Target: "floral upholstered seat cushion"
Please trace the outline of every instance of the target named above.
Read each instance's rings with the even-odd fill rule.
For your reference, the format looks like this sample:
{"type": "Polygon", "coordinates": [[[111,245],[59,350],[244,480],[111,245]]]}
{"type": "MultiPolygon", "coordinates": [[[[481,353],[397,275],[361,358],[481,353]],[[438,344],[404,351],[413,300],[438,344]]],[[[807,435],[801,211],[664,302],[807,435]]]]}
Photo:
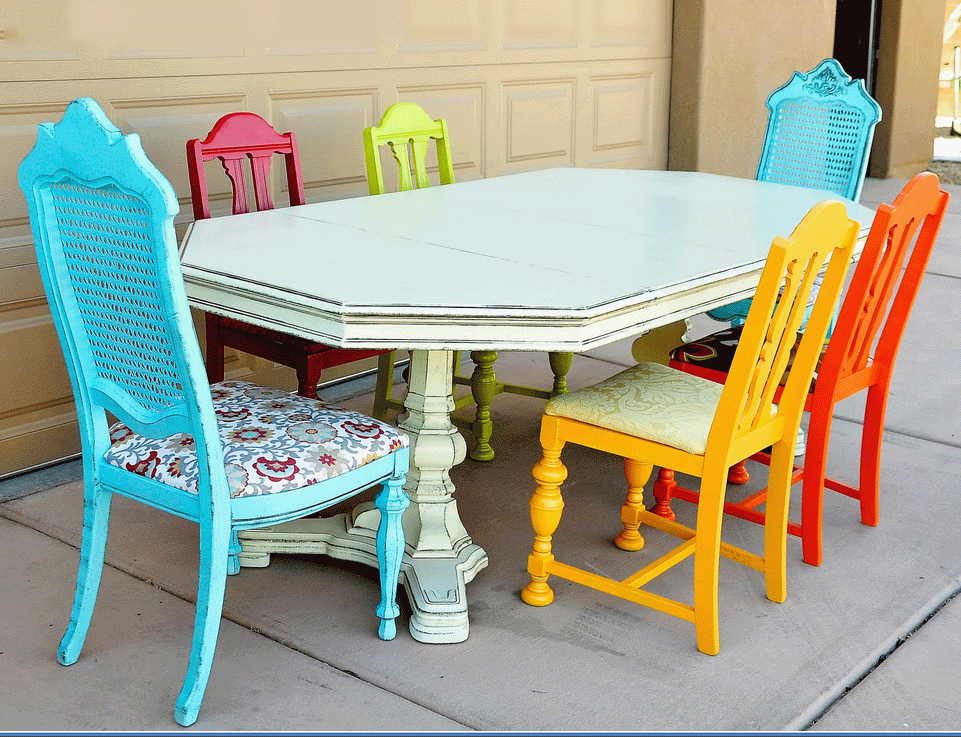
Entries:
{"type": "MultiPolygon", "coordinates": [[[[295,394],[238,381],[227,381],[212,385],[211,390],[222,442],[231,497],[269,494],[300,488],[353,470],[409,444],[409,438],[403,431],[362,414],[295,394]]],[[[108,463],[180,489],[197,493],[198,465],[193,438],[185,433],[155,440],[135,433],[123,423],[116,423],[110,430],[112,444],[104,457],[108,463]]]]}
{"type": "Polygon", "coordinates": [[[595,385],[552,398],[545,405],[545,414],[569,418],[668,445],[695,454],[703,454],[724,385],[656,363],[641,363],[595,385]]]}

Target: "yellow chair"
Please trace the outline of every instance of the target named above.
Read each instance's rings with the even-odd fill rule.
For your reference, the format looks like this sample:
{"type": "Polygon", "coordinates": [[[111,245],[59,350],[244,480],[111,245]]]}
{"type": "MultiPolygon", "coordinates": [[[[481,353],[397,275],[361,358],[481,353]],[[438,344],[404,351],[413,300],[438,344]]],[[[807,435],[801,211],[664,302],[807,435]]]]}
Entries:
{"type": "Polygon", "coordinates": [[[554,598],[547,579],[555,575],[695,623],[698,650],[711,655],[720,650],[717,602],[719,554],[764,573],[769,600],[782,603],[786,597],[786,526],[795,441],[807,392],[850,261],[859,229],[840,202],[825,202],[813,207],[787,240],[778,236],[773,243],[726,384],[722,385],[655,363],[642,363],[594,386],[551,399],[546,405],[541,428],[542,460],[532,469],[537,486],[530,503],[535,539],[527,567],[532,581],[521,591],[524,602],[536,606],[548,605],[554,598]],[[551,544],[564,507],[559,488],[568,474],[559,457],[567,441],[623,456],[628,493],[620,516],[625,526],[614,541],[622,550],[637,551],[645,544],[639,530],[641,523],[683,539],[682,544],[622,581],[615,580],[556,561],[551,544]],[[773,446],[763,556],[723,543],[720,534],[728,467],[768,446],[773,446]],[[643,507],[643,488],[656,464],[700,477],[700,502],[694,529],[658,517],[643,507]],[[695,556],[693,606],[640,588],[691,555],[695,556]],[[831,259],[778,405],[771,403],[796,342],[813,282],[827,259],[831,259]]]}
{"type": "MultiPolygon", "coordinates": [[[[363,133],[369,190],[372,195],[383,194],[385,190],[379,147],[388,145],[398,167],[400,192],[430,186],[427,163],[427,153],[431,139],[435,143],[440,185],[454,183],[453,167],[446,121],[441,119],[434,120],[419,106],[411,102],[399,102],[386,109],[379,125],[366,128],[363,133]]],[[[478,350],[470,354],[476,367],[470,377],[459,374],[460,352],[454,352],[454,384],[470,387],[471,393],[455,398],[455,410],[475,403],[477,408],[473,423],[454,417],[453,422],[472,431],[476,442],[469,454],[474,461],[489,461],[495,457],[490,442],[492,427],[490,406],[494,396],[504,393],[547,399],[565,393],[567,388],[566,377],[572,362],[572,353],[550,353],[549,361],[554,377],[552,389],[546,390],[505,383],[497,380],[493,367],[498,355],[496,351],[478,350]]],[[[377,386],[372,414],[379,419],[385,419],[387,410],[403,411],[403,402],[391,397],[394,362],[394,353],[382,355],[379,362],[377,386]]]]}

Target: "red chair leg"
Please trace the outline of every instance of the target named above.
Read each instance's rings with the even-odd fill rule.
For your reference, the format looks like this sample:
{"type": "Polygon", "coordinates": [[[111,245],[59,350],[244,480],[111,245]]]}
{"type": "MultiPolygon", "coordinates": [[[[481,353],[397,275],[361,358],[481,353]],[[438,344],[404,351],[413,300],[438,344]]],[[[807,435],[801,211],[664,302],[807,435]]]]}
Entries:
{"type": "Polygon", "coordinates": [[[307,356],[305,361],[301,362],[296,369],[298,384],[298,388],[297,393],[302,396],[314,399],[318,398],[317,391],[317,387],[324,366],[318,355],[307,356]]]}
{"type": "Polygon", "coordinates": [[[219,316],[211,313],[205,313],[206,368],[208,382],[213,384],[224,380],[224,346],[220,339],[220,329],[219,316]]]}

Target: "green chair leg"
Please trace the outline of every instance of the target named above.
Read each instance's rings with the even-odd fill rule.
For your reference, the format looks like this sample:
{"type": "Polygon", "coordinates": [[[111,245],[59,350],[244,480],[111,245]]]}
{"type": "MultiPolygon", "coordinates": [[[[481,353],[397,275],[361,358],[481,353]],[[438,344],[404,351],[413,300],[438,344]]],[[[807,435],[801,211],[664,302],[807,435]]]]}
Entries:
{"type": "Polygon", "coordinates": [[[551,393],[551,397],[557,396],[567,392],[567,376],[572,364],[573,352],[551,352],[549,355],[549,361],[551,369],[554,375],[554,381],[551,393]]]}
{"type": "Polygon", "coordinates": [[[476,415],[472,428],[476,443],[469,453],[471,459],[477,461],[492,461],[495,455],[490,443],[492,432],[492,422],[490,412],[490,406],[494,396],[498,393],[498,385],[493,367],[498,355],[497,351],[472,351],[470,355],[475,364],[471,384],[471,391],[477,408],[476,415]]]}
{"type": "Polygon", "coordinates": [[[385,354],[381,354],[378,359],[377,380],[372,411],[372,417],[382,421],[387,421],[387,413],[393,402],[392,397],[393,376],[395,357],[394,351],[385,354]]]}

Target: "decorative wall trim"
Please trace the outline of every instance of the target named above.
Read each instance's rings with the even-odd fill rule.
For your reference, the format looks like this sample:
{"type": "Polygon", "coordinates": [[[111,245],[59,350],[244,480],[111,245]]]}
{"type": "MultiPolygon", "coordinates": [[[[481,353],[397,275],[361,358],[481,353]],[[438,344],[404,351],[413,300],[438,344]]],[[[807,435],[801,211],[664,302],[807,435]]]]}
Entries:
{"type": "Polygon", "coordinates": [[[571,164],[574,159],[576,78],[557,78],[504,82],[502,86],[504,102],[505,163],[512,164],[548,159],[562,159],[571,164]],[[564,110],[562,115],[551,115],[551,108],[556,106],[559,100],[564,110]],[[541,150],[530,150],[530,146],[542,146],[541,150]],[[550,143],[563,143],[557,147],[551,147],[550,143]],[[552,128],[551,121],[557,126],[552,128]],[[539,104],[543,109],[537,110],[539,104]]]}
{"type": "Polygon", "coordinates": [[[193,59],[226,58],[240,58],[246,55],[245,48],[227,48],[223,49],[209,48],[194,48],[192,49],[125,49],[113,50],[107,54],[106,59],[111,60],[193,59]]]}

